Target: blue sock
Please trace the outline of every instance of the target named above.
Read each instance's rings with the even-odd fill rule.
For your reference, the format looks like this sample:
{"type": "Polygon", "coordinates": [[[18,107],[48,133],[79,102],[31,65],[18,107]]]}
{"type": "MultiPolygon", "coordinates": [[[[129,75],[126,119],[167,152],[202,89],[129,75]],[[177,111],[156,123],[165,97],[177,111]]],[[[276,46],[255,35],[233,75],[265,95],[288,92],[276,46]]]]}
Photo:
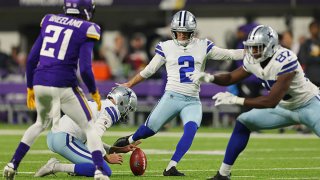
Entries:
{"type": "Polygon", "coordinates": [[[75,168],[74,171],[76,175],[81,176],[93,177],[94,175],[94,173],[96,169],[94,164],[90,163],[83,163],[79,164],[75,164],[75,168]]]}
{"type": "Polygon", "coordinates": [[[196,123],[191,121],[186,124],[185,123],[184,129],[184,133],[179,142],[177,145],[176,150],[171,159],[177,162],[179,162],[184,155],[189,149],[190,148],[193,141],[195,135],[197,131],[198,127],[196,123]]]}
{"type": "Polygon", "coordinates": [[[142,139],[144,139],[154,135],[156,133],[148,127],[144,125],[141,125],[137,131],[133,134],[132,139],[135,141],[142,139]]]}
{"type": "Polygon", "coordinates": [[[14,164],[14,168],[17,169],[21,161],[26,154],[30,148],[31,147],[26,144],[22,142],[20,142],[15,152],[15,153],[12,158],[10,162],[12,162],[14,164]]]}
{"type": "Polygon", "coordinates": [[[98,151],[93,151],[92,154],[92,159],[97,170],[98,169],[99,169],[103,171],[103,175],[104,174],[108,176],[111,176],[112,172],[110,168],[107,164],[102,157],[102,155],[101,151],[97,150],[98,151]]]}
{"type": "Polygon", "coordinates": [[[230,165],[233,165],[238,156],[245,148],[249,140],[251,131],[244,125],[241,122],[237,121],[235,127],[231,136],[227,147],[226,152],[223,163],[230,165]]]}

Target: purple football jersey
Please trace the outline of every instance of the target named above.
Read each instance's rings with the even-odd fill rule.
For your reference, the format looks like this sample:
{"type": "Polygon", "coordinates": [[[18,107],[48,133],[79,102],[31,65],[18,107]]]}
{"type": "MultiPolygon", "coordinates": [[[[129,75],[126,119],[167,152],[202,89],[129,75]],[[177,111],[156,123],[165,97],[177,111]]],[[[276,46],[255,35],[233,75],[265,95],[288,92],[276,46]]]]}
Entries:
{"type": "MultiPolygon", "coordinates": [[[[60,15],[48,14],[43,19],[41,23],[41,30],[42,44],[38,47],[41,47],[40,51],[39,62],[34,72],[33,81],[32,85],[41,85],[57,87],[74,87],[78,85],[76,74],[79,58],[82,62],[84,58],[79,56],[82,45],[91,39],[96,40],[100,40],[100,28],[97,24],[80,19],[70,16],[59,14],[60,15]]],[[[85,58],[89,59],[88,68],[91,68],[91,54],[85,58]]]]}

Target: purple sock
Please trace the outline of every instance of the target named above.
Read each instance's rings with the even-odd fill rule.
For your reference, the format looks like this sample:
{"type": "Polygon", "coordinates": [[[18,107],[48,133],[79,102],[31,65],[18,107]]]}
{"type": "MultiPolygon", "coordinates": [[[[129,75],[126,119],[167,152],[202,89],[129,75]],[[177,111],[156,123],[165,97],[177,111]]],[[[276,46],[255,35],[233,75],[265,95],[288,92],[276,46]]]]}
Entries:
{"type": "Polygon", "coordinates": [[[76,175],[81,176],[93,177],[94,175],[94,173],[96,169],[94,164],[90,163],[82,163],[80,164],[75,164],[75,166],[74,173],[75,171],[76,175]]]}
{"type": "Polygon", "coordinates": [[[30,148],[28,145],[22,142],[20,142],[15,152],[15,153],[12,158],[10,162],[12,162],[14,164],[14,168],[17,169],[21,161],[26,154],[30,148]]]}
{"type": "Polygon", "coordinates": [[[92,159],[97,170],[98,169],[99,169],[103,171],[103,175],[104,174],[108,176],[111,176],[112,171],[111,170],[109,166],[107,164],[102,157],[102,155],[101,151],[97,150],[98,151],[93,151],[92,154],[92,159]]]}

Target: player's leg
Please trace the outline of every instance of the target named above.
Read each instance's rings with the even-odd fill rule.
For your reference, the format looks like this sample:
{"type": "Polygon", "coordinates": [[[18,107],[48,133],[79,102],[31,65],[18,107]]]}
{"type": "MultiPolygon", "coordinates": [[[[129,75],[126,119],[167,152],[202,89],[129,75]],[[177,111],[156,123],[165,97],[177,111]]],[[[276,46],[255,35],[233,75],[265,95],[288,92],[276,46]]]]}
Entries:
{"type": "MultiPolygon", "coordinates": [[[[51,91],[51,87],[34,86],[37,115],[37,119],[35,123],[28,128],[24,134],[11,160],[7,165],[4,170],[4,176],[10,179],[9,175],[10,176],[14,177],[15,172],[19,166],[20,162],[29,150],[31,146],[42,131],[47,128],[54,116],[59,116],[60,112],[52,105],[59,103],[59,98],[54,94],[56,93],[51,91]]],[[[59,104],[57,108],[59,109],[59,104]]]]}
{"type": "Polygon", "coordinates": [[[175,93],[168,91],[165,92],[165,93],[159,101],[148,117],[145,123],[138,128],[136,132],[132,135],[127,137],[120,138],[116,141],[114,145],[117,146],[124,146],[134,142],[138,140],[147,138],[151,136],[152,136],[159,131],[162,126],[174,117],[179,113],[181,108],[176,102],[181,99],[180,94],[175,93]]]}
{"type": "Polygon", "coordinates": [[[184,174],[180,172],[175,168],[177,164],[189,149],[191,146],[195,135],[199,126],[200,126],[202,118],[202,107],[199,99],[197,98],[193,98],[189,101],[181,102],[185,107],[181,110],[180,115],[184,125],[184,132],[176,147],[176,149],[166,169],[164,170],[163,175],[168,176],[184,176],[184,174]]]}
{"type": "Polygon", "coordinates": [[[94,177],[95,167],[92,161],[91,155],[88,149],[83,142],[77,139],[66,133],[62,132],[55,133],[49,132],[47,138],[47,143],[50,150],[62,156],[73,163],[73,164],[60,163],[56,158],[52,158],[43,166],[36,172],[35,177],[41,177],[58,172],[63,172],[75,174],[81,176],[94,177]]]}
{"type": "Polygon", "coordinates": [[[87,101],[83,93],[80,88],[65,88],[63,95],[61,99],[61,105],[63,112],[67,115],[79,125],[79,127],[85,131],[87,138],[87,145],[92,155],[92,159],[97,169],[102,170],[103,175],[111,176],[111,170],[104,160],[102,153],[103,148],[101,139],[95,131],[93,121],[91,121],[92,118],[91,111],[87,103],[87,101]]]}
{"type": "Polygon", "coordinates": [[[315,97],[314,97],[301,108],[298,110],[299,116],[302,124],[306,125],[307,127],[313,131],[316,135],[320,137],[320,117],[318,113],[320,108],[320,97],[319,95],[315,97]]]}
{"type": "Polygon", "coordinates": [[[298,123],[294,120],[297,119],[297,114],[279,107],[271,109],[254,109],[248,112],[241,114],[237,119],[237,121],[231,136],[228,143],[225,155],[224,160],[216,176],[216,179],[219,179],[218,177],[222,177],[220,179],[229,178],[231,171],[232,166],[239,155],[245,148],[249,140],[251,131],[266,129],[273,129],[287,126],[296,124],[298,123]]]}

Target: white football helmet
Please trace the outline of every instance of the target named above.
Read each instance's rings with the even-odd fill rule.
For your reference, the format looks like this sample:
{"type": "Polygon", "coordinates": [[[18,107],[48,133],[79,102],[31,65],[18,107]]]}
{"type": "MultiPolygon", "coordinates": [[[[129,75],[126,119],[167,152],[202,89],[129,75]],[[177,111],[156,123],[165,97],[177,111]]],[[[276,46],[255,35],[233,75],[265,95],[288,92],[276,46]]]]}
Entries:
{"type": "Polygon", "coordinates": [[[268,58],[273,56],[273,55],[279,47],[278,35],[276,31],[271,28],[271,27],[263,25],[260,25],[256,27],[249,33],[247,40],[242,43],[244,44],[246,51],[246,56],[248,56],[249,60],[249,62],[254,64],[262,62],[268,58]]]}
{"type": "Polygon", "coordinates": [[[112,89],[107,96],[107,98],[111,98],[114,100],[117,107],[120,113],[121,117],[122,120],[126,120],[128,113],[136,111],[137,107],[137,97],[134,91],[131,89],[127,87],[122,86],[118,86],[113,88],[112,89]]]}
{"type": "Polygon", "coordinates": [[[174,15],[171,22],[171,31],[172,37],[175,43],[182,46],[187,46],[192,40],[196,30],[197,25],[196,20],[194,15],[188,11],[184,10],[181,10],[174,15]],[[180,41],[177,40],[177,37],[176,32],[190,32],[190,35],[188,40],[180,41]]]}

